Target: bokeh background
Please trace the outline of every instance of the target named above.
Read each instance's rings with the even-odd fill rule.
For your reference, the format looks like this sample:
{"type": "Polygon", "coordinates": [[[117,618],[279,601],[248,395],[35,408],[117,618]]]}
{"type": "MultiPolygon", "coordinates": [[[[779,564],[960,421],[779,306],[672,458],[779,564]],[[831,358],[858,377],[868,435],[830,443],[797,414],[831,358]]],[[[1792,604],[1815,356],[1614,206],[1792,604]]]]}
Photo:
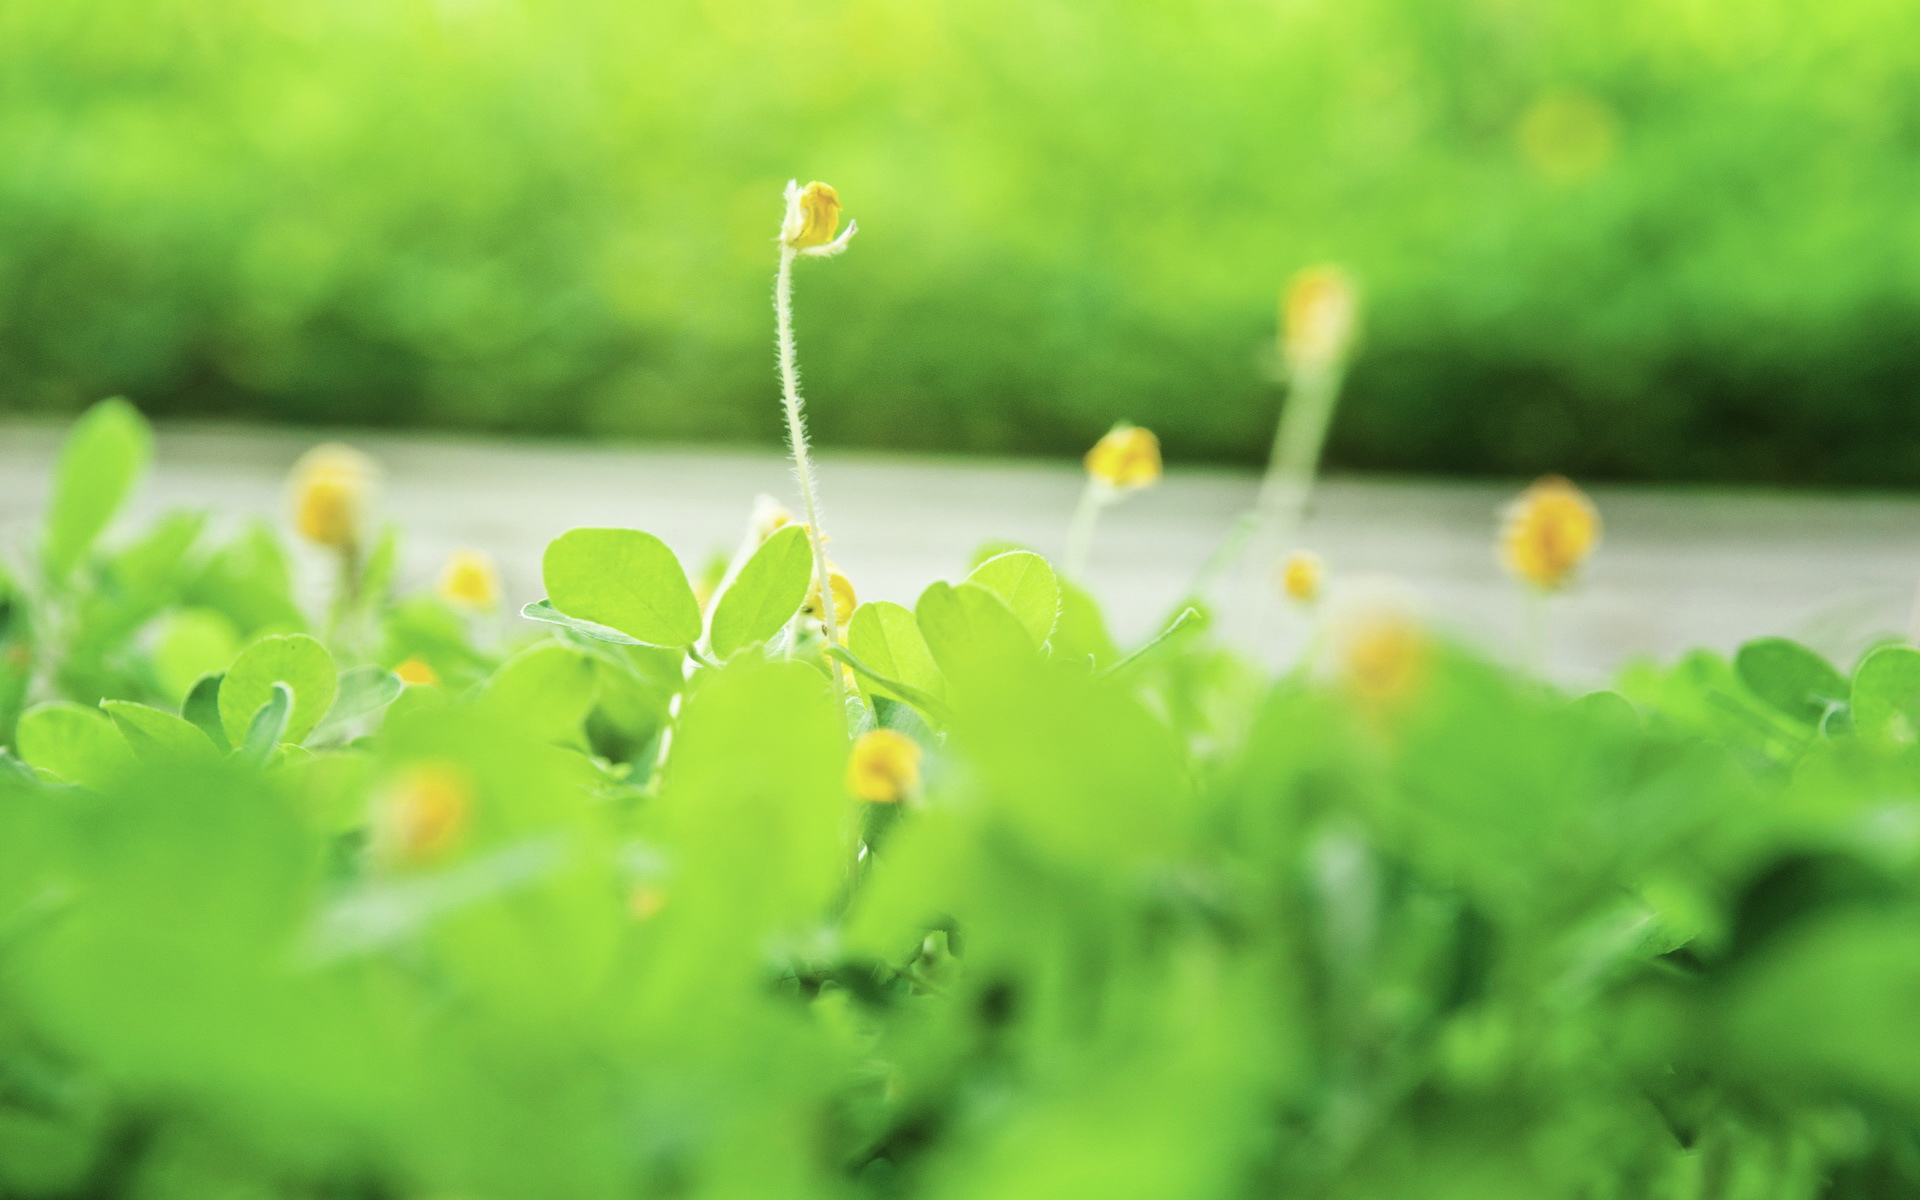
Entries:
{"type": "Polygon", "coordinates": [[[1338,466],[1438,472],[1894,485],[1920,482],[1920,13],[1910,0],[776,0],[13,0],[0,6],[0,413],[66,412],[118,391],[154,413],[332,425],[389,425],[712,442],[778,439],[767,305],[782,182],[791,175],[835,182],[863,231],[843,260],[802,266],[799,322],[818,437],[830,446],[1074,454],[1121,416],[1155,426],[1174,457],[1250,463],[1264,455],[1279,398],[1270,349],[1278,288],[1302,264],[1347,262],[1369,292],[1368,336],[1330,452],[1338,466]]]}

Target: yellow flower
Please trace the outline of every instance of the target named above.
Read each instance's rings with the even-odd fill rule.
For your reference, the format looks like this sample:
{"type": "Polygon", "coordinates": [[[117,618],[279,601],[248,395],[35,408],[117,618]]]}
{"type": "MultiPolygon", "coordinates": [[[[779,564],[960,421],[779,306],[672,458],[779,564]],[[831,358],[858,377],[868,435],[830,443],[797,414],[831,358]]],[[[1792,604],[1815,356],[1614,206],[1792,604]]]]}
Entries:
{"type": "Polygon", "coordinates": [[[1115,489],[1128,490],[1149,487],[1158,481],[1162,473],[1162,462],[1158,439],[1150,430],[1123,422],[1116,425],[1089,450],[1084,460],[1086,470],[1091,477],[1115,489]]]}
{"type": "Polygon", "coordinates": [[[1335,628],[1333,641],[1336,667],[1341,682],[1362,701],[1375,706],[1391,705],[1404,700],[1416,692],[1426,677],[1430,652],[1427,636],[1418,623],[1406,613],[1385,608],[1370,608],[1351,613],[1335,628]]]}
{"type": "Polygon", "coordinates": [[[782,242],[789,247],[800,250],[822,247],[833,243],[839,225],[842,206],[835,188],[815,180],[800,189],[790,183],[787,195],[788,207],[781,233],[782,242]]]}
{"type": "MultiPolygon", "coordinates": [[[[829,584],[833,594],[835,622],[843,631],[857,606],[857,596],[849,579],[838,570],[829,566],[829,584]]],[[[821,600],[821,592],[816,579],[810,591],[802,611],[807,616],[817,620],[824,619],[824,612],[821,600]]]]}
{"type": "Polygon", "coordinates": [[[464,769],[450,762],[423,762],[407,768],[378,796],[372,830],[372,847],[376,857],[387,864],[408,867],[426,866],[448,855],[465,833],[474,797],[473,780],[464,769]]]}
{"type": "Polygon", "coordinates": [[[415,656],[402,661],[393,668],[393,672],[407,685],[437,685],[440,681],[435,669],[422,658],[415,656]]]}
{"type": "Polygon", "coordinates": [[[1324,578],[1324,568],[1321,558],[1308,551],[1296,551],[1282,562],[1279,569],[1279,577],[1282,590],[1291,599],[1302,604],[1311,604],[1318,600],[1321,594],[1324,578]]]}
{"type": "Polygon", "coordinates": [[[439,580],[439,591],[442,597],[451,603],[477,609],[492,609],[498,603],[500,588],[498,574],[492,559],[483,553],[469,550],[458,550],[449,556],[439,580]]]}
{"type": "Polygon", "coordinates": [[[332,442],[311,449],[296,462],[291,477],[295,529],[301,536],[314,544],[349,552],[358,545],[366,508],[376,473],[371,460],[354,448],[332,442]]]}
{"type": "Polygon", "coordinates": [[[1544,590],[1563,586],[1580,563],[1593,551],[1601,537],[1601,522],[1596,509],[1582,491],[1564,478],[1549,475],[1534,483],[1506,509],[1500,539],[1500,551],[1505,567],[1519,579],[1544,590]]]}
{"type": "Polygon", "coordinates": [[[1359,295],[1352,278],[1338,266],[1323,265],[1303,269],[1292,278],[1281,303],[1282,351],[1290,368],[1297,370],[1328,369],[1345,360],[1357,330],[1359,295]]]}
{"type": "Polygon", "coordinates": [[[920,782],[920,766],[923,755],[921,746],[911,738],[889,729],[875,729],[861,735],[854,743],[849,758],[846,777],[846,788],[855,798],[872,803],[896,803],[917,792],[920,782]]]}

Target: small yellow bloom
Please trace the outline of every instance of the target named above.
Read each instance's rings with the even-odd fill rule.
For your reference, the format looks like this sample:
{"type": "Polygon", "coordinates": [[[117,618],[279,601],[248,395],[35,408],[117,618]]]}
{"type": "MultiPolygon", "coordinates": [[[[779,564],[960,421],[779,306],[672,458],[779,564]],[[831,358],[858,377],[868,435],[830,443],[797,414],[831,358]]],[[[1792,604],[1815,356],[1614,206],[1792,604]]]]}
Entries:
{"type": "Polygon", "coordinates": [[[1419,624],[1404,612],[1382,608],[1361,610],[1347,615],[1334,630],[1335,663],[1340,680],[1361,700],[1375,706],[1390,705],[1405,700],[1418,690],[1426,675],[1430,653],[1427,636],[1419,624]]]}
{"type": "Polygon", "coordinates": [[[291,473],[294,520],[296,531],[311,543],[348,552],[359,544],[366,508],[376,475],[373,462],[360,452],[342,444],[328,443],[311,449],[297,461],[291,473]]]}
{"type": "Polygon", "coordinates": [[[1091,448],[1084,458],[1085,469],[1091,477],[1117,490],[1129,490],[1150,487],[1161,478],[1162,462],[1158,439],[1150,430],[1123,422],[1116,425],[1091,448]]]}
{"type": "Polygon", "coordinates": [[[847,790],[857,799],[874,803],[896,803],[917,792],[920,782],[920,767],[923,755],[921,746],[911,738],[889,729],[875,729],[861,735],[854,743],[849,758],[846,777],[847,790]]]}
{"type": "Polygon", "coordinates": [[[475,609],[490,610],[498,604],[500,589],[499,577],[493,560],[485,554],[470,550],[458,550],[449,556],[439,579],[439,594],[450,603],[475,609]]]}
{"type": "Polygon", "coordinates": [[[1280,564],[1279,573],[1281,588],[1290,599],[1302,604],[1311,604],[1318,600],[1322,591],[1324,579],[1324,567],[1320,557],[1308,551],[1295,551],[1280,564]]]}
{"type": "Polygon", "coordinates": [[[1337,266],[1324,265],[1307,268],[1293,276],[1281,303],[1282,350],[1289,367],[1295,371],[1332,368],[1346,359],[1358,326],[1359,292],[1350,275],[1337,266]]]}
{"type": "Polygon", "coordinates": [[[439,684],[439,677],[433,667],[422,658],[415,656],[402,661],[393,668],[393,672],[406,684],[427,686],[439,684]]]}
{"type": "MultiPolygon", "coordinates": [[[[838,570],[829,566],[829,584],[833,594],[836,625],[843,629],[851,618],[857,606],[857,597],[850,580],[838,570]]],[[[816,580],[810,591],[802,611],[806,616],[818,620],[825,619],[820,589],[816,580]]]]}
{"type": "Polygon", "coordinates": [[[628,901],[629,913],[636,921],[646,921],[657,915],[665,906],[667,897],[663,889],[653,883],[640,883],[634,885],[629,893],[628,901]]]}
{"type": "Polygon", "coordinates": [[[1500,554],[1507,569],[1518,578],[1543,590],[1561,588],[1601,539],[1601,522],[1596,509],[1583,492],[1564,478],[1549,475],[1534,483],[1506,509],[1500,539],[1500,554]]]}
{"type": "Polygon", "coordinates": [[[390,865],[409,867],[429,865],[449,854],[466,830],[474,796],[473,780],[464,769],[450,762],[425,762],[406,768],[378,797],[372,825],[372,849],[377,859],[390,865]]]}
{"type": "Polygon", "coordinates": [[[802,250],[822,247],[833,243],[839,227],[842,205],[835,189],[829,185],[816,181],[797,189],[790,183],[787,196],[788,206],[781,233],[782,242],[793,249],[802,250]]]}

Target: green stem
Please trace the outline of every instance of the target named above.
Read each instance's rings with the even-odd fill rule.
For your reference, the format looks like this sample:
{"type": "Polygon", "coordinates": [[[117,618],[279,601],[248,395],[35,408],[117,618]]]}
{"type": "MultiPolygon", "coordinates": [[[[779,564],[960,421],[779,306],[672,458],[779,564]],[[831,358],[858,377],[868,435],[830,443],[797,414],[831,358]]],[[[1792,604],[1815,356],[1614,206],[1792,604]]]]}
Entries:
{"type": "MultiPolygon", "coordinates": [[[[837,616],[817,503],[817,492],[799,384],[792,321],[792,270],[797,251],[783,244],[776,281],[775,301],[779,365],[790,449],[808,526],[816,579],[822,600],[822,619],[830,647],[839,645],[837,616]]],[[[847,698],[844,679],[835,665],[829,664],[837,695],[844,712],[847,698]]]]}
{"type": "Polygon", "coordinates": [[[1111,497],[1111,490],[1096,479],[1089,477],[1070,521],[1066,552],[1063,564],[1065,577],[1077,581],[1083,578],[1099,516],[1111,497]]]}

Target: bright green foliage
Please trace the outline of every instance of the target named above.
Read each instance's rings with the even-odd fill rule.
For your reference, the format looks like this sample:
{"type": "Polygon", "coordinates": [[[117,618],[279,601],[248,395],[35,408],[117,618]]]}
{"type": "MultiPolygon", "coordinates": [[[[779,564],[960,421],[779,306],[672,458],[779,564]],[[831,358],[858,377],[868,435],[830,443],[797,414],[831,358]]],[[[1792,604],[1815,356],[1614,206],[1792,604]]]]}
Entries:
{"type": "Polygon", "coordinates": [[[1029,553],[1004,549],[906,607],[864,604],[846,629],[862,697],[841,708],[818,624],[792,612],[793,549],[775,598],[753,602],[742,565],[738,643],[644,645],[596,620],[651,621],[686,580],[652,553],[604,556],[586,588],[617,603],[574,618],[549,606],[505,635],[424,595],[375,602],[366,639],[262,632],[241,596],[275,597],[279,549],[257,532],[203,551],[196,521],[169,517],[123,546],[94,546],[59,591],[21,589],[0,632],[28,651],[23,712],[0,772],[0,1194],[40,1197],[818,1198],[825,1200],[1324,1197],[1328,1200],[1891,1200],[1920,1195],[1920,1052],[1911,1030],[1920,990],[1920,650],[1887,643],[1847,671],[1779,638],[1627,669],[1614,689],[1574,697],[1436,640],[1391,695],[1350,685],[1333,657],[1272,676],[1220,646],[1197,606],[1142,644],[1113,645],[1094,602],[1029,553]],[[248,644],[226,668],[180,685],[180,642],[214,614],[248,644]],[[848,765],[880,745],[915,774],[899,803],[856,802],[848,765]],[[212,559],[259,568],[216,573],[263,589],[207,587],[212,559]]]}
{"type": "Polygon", "coordinates": [[[715,602],[709,638],[713,654],[726,659],[747,645],[770,639],[785,626],[806,600],[814,565],[807,533],[801,526],[787,525],[775,531],[759,546],[715,602]]]}
{"type": "Polygon", "coordinates": [[[42,553],[48,579],[62,582],[105,529],[129,495],[151,456],[151,435],[142,416],[123,399],[110,399],[94,405],[75,425],[62,446],[55,470],[54,490],[47,516],[42,553]]]}
{"type": "Polygon", "coordinates": [[[975,568],[965,581],[982,587],[998,596],[1020,621],[1037,645],[1045,645],[1053,633],[1061,612],[1061,588],[1055,573],[1043,557],[1030,551],[1014,550],[992,557],[975,568]]]}
{"type": "Polygon", "coordinates": [[[550,542],[543,559],[542,574],[552,606],[562,614],[609,627],[647,645],[670,647],[692,645],[703,629],[698,601],[676,556],[658,537],[638,531],[619,529],[575,529],[550,542]]]}
{"type": "Polygon", "coordinates": [[[339,686],[334,658],[320,642],[305,634],[264,637],[244,650],[228,669],[220,686],[218,703],[220,718],[229,740],[237,744],[244,739],[256,713],[273,698],[273,685],[284,682],[293,692],[293,706],[286,723],[285,740],[297,743],[308,735],[332,706],[339,686]]]}

